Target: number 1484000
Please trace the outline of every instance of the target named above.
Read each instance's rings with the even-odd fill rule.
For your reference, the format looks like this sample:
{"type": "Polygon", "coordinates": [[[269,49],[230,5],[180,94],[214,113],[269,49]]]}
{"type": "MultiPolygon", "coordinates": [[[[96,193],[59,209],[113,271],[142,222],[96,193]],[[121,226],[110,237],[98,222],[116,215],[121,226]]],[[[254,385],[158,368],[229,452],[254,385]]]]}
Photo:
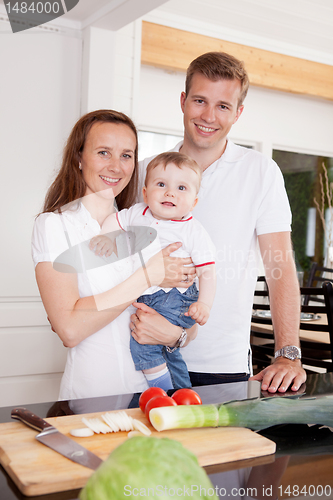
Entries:
{"type": "Polygon", "coordinates": [[[279,492],[279,497],[283,498],[287,496],[289,497],[308,496],[316,498],[321,497],[331,497],[332,493],[332,487],[329,485],[324,486],[320,485],[315,486],[313,485],[306,486],[306,485],[302,487],[297,485],[288,486],[284,487],[281,484],[278,488],[279,492]]]}
{"type": "Polygon", "coordinates": [[[34,13],[45,14],[51,14],[51,13],[55,14],[59,13],[60,9],[60,0],[59,1],[49,2],[17,2],[13,5],[10,3],[6,3],[7,11],[9,13],[15,12],[18,14],[34,13]]]}

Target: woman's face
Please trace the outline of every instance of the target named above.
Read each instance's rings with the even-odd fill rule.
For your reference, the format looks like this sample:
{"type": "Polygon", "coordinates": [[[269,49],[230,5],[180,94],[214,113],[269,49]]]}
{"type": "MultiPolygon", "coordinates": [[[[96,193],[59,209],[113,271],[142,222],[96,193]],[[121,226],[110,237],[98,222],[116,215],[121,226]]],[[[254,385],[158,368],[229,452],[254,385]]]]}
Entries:
{"type": "Polygon", "coordinates": [[[81,163],[82,173],[86,186],[86,190],[85,195],[96,193],[107,189],[112,192],[115,197],[124,189],[131,179],[135,164],[136,136],[129,126],[121,123],[101,122],[94,123],[87,135],[83,150],[81,154],[81,163]]]}

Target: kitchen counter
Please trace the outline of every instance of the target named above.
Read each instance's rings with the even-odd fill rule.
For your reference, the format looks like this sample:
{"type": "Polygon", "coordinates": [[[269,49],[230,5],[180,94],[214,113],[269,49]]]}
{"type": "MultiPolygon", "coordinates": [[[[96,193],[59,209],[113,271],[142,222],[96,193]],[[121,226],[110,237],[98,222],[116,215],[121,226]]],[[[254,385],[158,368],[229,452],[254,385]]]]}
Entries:
{"type": "MultiPolygon", "coordinates": [[[[234,499],[267,498],[312,498],[333,499],[333,433],[330,429],[316,426],[297,425],[293,424],[272,427],[259,433],[276,442],[276,454],[272,455],[207,467],[206,470],[221,498],[230,497],[234,499]]],[[[59,402],[51,402],[24,406],[43,418],[48,417],[132,408],[138,407],[139,394],[124,395],[59,402]]],[[[219,403],[231,400],[258,397],[266,397],[270,394],[260,392],[260,384],[254,381],[196,388],[204,403],[219,403]]],[[[55,500],[73,500],[78,498],[79,490],[65,492],[35,497],[24,497],[0,465],[0,500],[24,499],[55,500]]],[[[333,394],[333,373],[309,375],[307,381],[297,394],[318,397],[333,394]]],[[[10,414],[12,407],[0,408],[0,423],[12,421],[10,414]]],[[[286,395],[295,394],[290,391],[286,395]]]]}

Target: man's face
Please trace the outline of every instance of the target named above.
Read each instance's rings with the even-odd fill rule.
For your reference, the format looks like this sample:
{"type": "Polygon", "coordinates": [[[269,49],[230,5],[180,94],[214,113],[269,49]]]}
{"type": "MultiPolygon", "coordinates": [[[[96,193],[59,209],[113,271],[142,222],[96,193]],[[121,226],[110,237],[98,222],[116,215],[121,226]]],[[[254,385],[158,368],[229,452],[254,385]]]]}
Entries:
{"type": "Polygon", "coordinates": [[[223,153],[226,142],[226,138],[233,124],[237,121],[243,110],[243,106],[238,107],[239,100],[241,89],[241,83],[237,80],[226,80],[222,79],[215,81],[210,80],[201,74],[197,72],[193,77],[191,86],[188,95],[183,92],[181,96],[181,107],[184,114],[185,141],[189,147],[199,150],[208,150],[216,149],[217,158],[223,153]]]}

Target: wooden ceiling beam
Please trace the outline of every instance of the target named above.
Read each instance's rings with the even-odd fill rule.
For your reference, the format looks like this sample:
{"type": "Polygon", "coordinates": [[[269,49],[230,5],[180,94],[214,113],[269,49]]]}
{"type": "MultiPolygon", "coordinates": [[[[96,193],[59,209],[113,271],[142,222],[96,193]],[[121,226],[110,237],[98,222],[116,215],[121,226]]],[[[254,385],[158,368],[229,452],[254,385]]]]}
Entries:
{"type": "Polygon", "coordinates": [[[308,95],[333,100],[333,66],[259,49],[198,34],[143,21],[142,26],[142,46],[141,63],[174,71],[185,71],[191,61],[199,55],[211,51],[221,51],[228,52],[244,62],[252,85],[288,92],[308,95]]]}

